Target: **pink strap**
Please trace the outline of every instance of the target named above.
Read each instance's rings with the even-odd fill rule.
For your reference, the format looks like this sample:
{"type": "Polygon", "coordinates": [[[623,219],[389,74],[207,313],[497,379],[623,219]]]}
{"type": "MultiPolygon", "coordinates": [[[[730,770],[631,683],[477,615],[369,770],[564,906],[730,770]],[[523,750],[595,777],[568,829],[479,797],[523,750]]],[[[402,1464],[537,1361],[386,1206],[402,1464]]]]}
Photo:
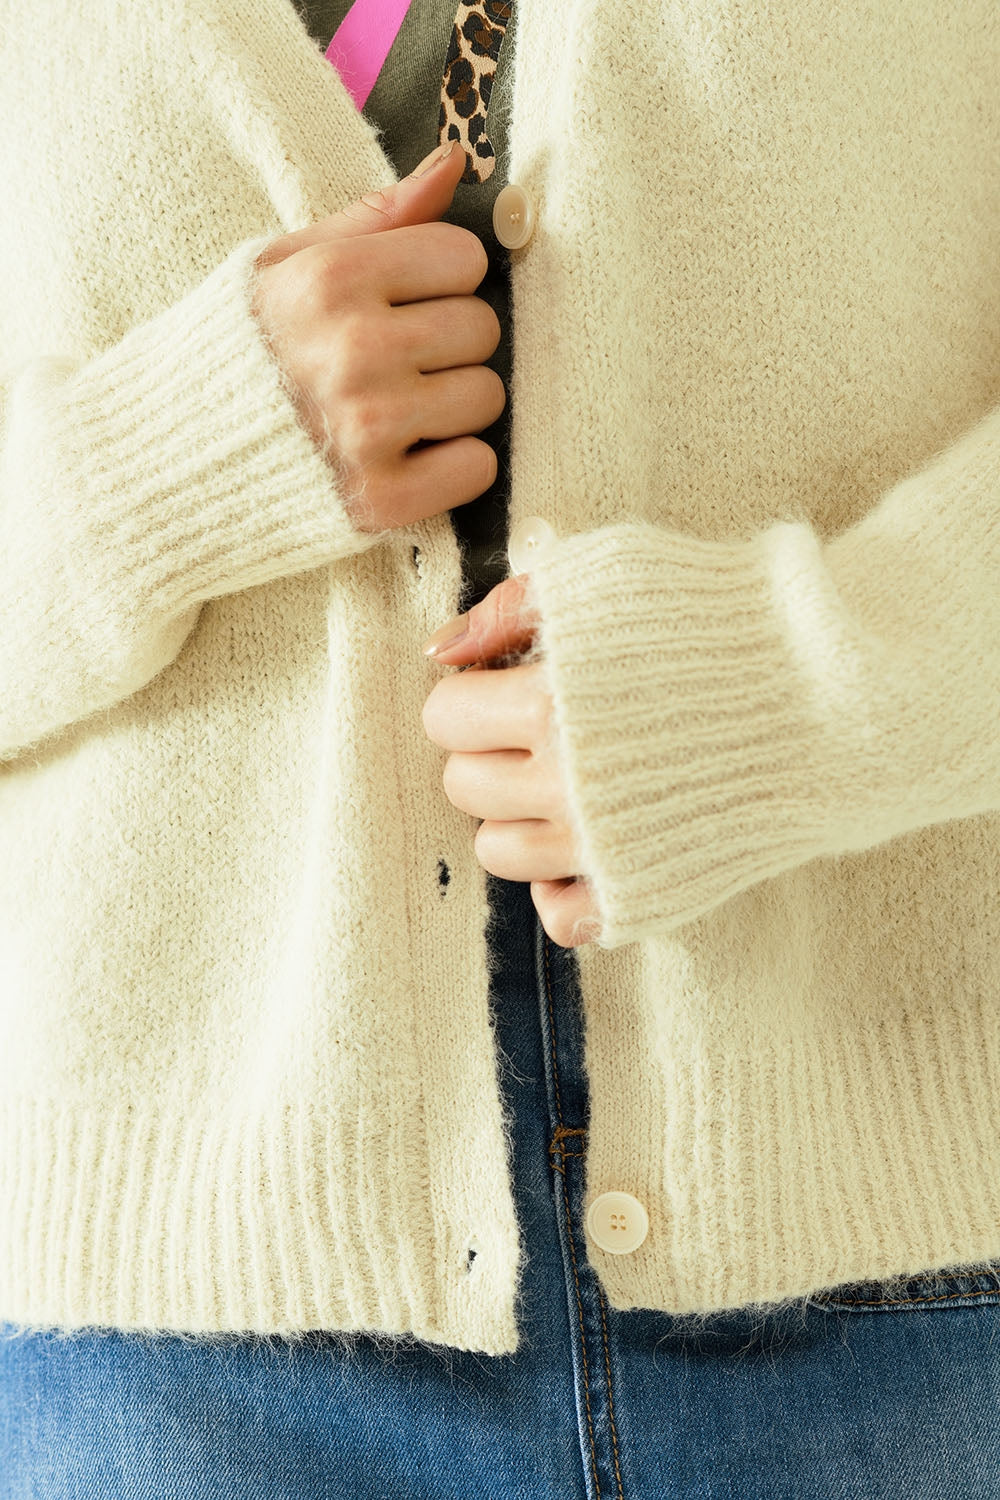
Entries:
{"type": "Polygon", "coordinates": [[[337,70],[358,108],[362,110],[410,7],[411,0],[355,0],[330,43],[325,56],[337,70]]]}

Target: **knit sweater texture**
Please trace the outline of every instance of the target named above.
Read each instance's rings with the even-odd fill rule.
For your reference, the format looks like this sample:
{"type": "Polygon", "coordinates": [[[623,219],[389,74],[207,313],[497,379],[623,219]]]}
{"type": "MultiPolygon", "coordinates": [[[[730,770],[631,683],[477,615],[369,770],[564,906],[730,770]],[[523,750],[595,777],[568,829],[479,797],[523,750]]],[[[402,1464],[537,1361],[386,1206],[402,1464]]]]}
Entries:
{"type": "MultiPolygon", "coordinates": [[[[1000,1259],[1000,313],[999,302],[1000,18],[994,0],[755,3],[519,0],[507,171],[536,211],[532,238],[513,255],[510,522],[541,514],[559,536],[530,574],[575,831],[604,927],[579,953],[589,1086],[588,1195],[623,1189],[647,1206],[649,1235],[628,1255],[587,1248],[610,1305],[689,1313],[790,1301],[835,1284],[1000,1259]]],[[[518,1348],[519,1239],[488,997],[487,903],[471,818],[450,804],[420,710],[440,673],[419,643],[454,611],[462,578],[448,515],[384,534],[357,530],[250,311],[255,258],[270,240],[322,218],[396,176],[377,138],[287,0],[41,0],[5,13],[0,51],[0,329],[0,1317],[27,1326],[234,1331],[373,1330],[499,1355],[518,1348]]]]}

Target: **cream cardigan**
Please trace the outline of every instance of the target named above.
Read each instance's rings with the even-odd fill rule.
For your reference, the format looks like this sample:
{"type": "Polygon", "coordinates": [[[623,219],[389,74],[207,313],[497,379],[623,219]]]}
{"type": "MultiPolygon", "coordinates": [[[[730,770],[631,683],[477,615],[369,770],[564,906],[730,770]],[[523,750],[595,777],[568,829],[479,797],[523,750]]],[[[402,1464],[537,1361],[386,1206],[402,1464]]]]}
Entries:
{"type": "MultiPolygon", "coordinates": [[[[543,515],[562,539],[532,573],[577,831],[606,926],[603,942],[580,949],[591,1098],[587,1196],[621,1188],[647,1205],[648,1239],[628,1256],[588,1249],[611,1305],[685,1312],[785,1301],[840,1282],[1000,1258],[1000,192],[1000,17],[994,0],[755,4],[519,0],[509,170],[536,208],[534,235],[514,257],[511,520],[543,515]]],[[[460,560],[448,516],[376,537],[355,530],[248,311],[253,258],[267,244],[394,178],[377,138],[285,0],[175,0],[171,5],[42,0],[6,11],[0,48],[2,427],[0,434],[0,1316],[22,1324],[208,1330],[382,1329],[494,1354],[516,1350],[519,1250],[488,1005],[485,876],[473,852],[474,821],[450,805],[420,710],[439,673],[418,644],[456,608],[460,560]]]]}

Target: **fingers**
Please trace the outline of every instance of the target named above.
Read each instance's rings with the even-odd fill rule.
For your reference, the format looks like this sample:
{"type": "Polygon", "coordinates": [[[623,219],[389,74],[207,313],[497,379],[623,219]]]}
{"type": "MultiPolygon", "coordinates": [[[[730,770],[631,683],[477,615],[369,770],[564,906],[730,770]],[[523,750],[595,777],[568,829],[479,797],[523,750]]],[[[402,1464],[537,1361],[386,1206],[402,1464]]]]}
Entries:
{"type": "Polygon", "coordinates": [[[410,402],[411,412],[407,447],[421,439],[446,439],[482,431],[498,419],[506,404],[506,389],[499,375],[486,366],[479,365],[415,376],[415,394],[410,402]]]}
{"type": "Polygon", "coordinates": [[[522,882],[537,880],[558,881],[573,869],[573,851],[569,832],[565,827],[541,820],[535,821],[501,822],[492,820],[482,822],[476,834],[474,844],[477,858],[484,869],[498,878],[522,882]]]}
{"type": "Polygon", "coordinates": [[[545,931],[552,941],[564,947],[572,948],[599,938],[602,924],[592,892],[583,878],[570,881],[564,880],[551,881],[541,880],[531,882],[531,896],[545,931]]]}
{"type": "Polygon", "coordinates": [[[531,581],[529,573],[523,573],[504,580],[492,589],[484,599],[456,621],[450,621],[436,631],[425,646],[425,651],[439,634],[442,642],[464,626],[467,632],[456,644],[446,647],[439,642],[435,648],[435,659],[450,665],[465,665],[475,661],[488,661],[515,654],[530,648],[539,623],[537,612],[527,604],[527,591],[531,581]]]}
{"type": "Polygon", "coordinates": [[[507,751],[476,754],[451,754],[442,773],[445,793],[456,808],[475,817],[502,821],[558,818],[563,812],[561,789],[552,779],[550,768],[527,751],[507,751]]]}
{"type": "Polygon", "coordinates": [[[518,750],[537,752],[548,746],[552,735],[552,701],[544,683],[542,664],[536,662],[512,666],[501,671],[455,673],[440,680],[425,700],[422,715],[425,733],[445,750],[463,752],[518,750]]]}
{"type": "Polygon", "coordinates": [[[500,322],[491,306],[482,299],[474,297],[445,297],[391,307],[388,314],[394,337],[399,339],[416,368],[423,373],[482,364],[496,352],[501,338],[500,322]]]}

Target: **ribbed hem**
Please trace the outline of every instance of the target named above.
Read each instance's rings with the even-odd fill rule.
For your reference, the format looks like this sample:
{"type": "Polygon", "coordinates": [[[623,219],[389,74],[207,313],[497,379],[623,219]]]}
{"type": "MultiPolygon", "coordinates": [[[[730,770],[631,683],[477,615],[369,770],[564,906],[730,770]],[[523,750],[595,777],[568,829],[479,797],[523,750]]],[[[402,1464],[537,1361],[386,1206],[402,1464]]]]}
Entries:
{"type": "MultiPolygon", "coordinates": [[[[992,999],[977,1001],[968,997],[939,1014],[932,1005],[915,1003],[904,1021],[851,1012],[762,1048],[752,1049],[749,1026],[725,1049],[715,1040],[709,1051],[681,1062],[672,1048],[659,1071],[638,1072],[614,1006],[591,1007],[594,1055],[605,1063],[592,1085],[592,1115],[588,1141],[587,1202],[604,1191],[626,1189],[646,1204],[651,1222],[646,1241],[631,1256],[611,1256],[589,1241],[587,1250],[612,1305],[620,1310],[654,1305],[682,1314],[778,1304],[858,1281],[886,1281],[944,1268],[997,1266],[1000,1261],[1000,1158],[995,1121],[998,1026],[992,999]]],[[[648,985],[660,1004],[668,977],[655,974],[655,958],[648,985]]]]}
{"type": "Polygon", "coordinates": [[[823,852],[828,810],[837,797],[817,759],[817,724],[795,665],[791,627],[782,628],[774,573],[793,569],[798,555],[814,560],[817,542],[807,527],[783,523],[751,542],[712,543],[643,524],[611,527],[560,540],[532,565],[531,588],[542,621],[537,640],[552,691],[574,829],[604,925],[597,944],[605,949],[659,934],[699,916],[746,887],[823,852]]]}
{"type": "MultiPolygon", "coordinates": [[[[303,1111],[272,1120],[227,1120],[194,1110],[169,1117],[124,1110],[63,1111],[37,1102],[6,1102],[0,1110],[0,1317],[19,1326],[293,1334],[309,1329],[382,1332],[496,1355],[515,1351],[518,1340],[513,1301],[518,1245],[504,1222],[492,1223],[478,1201],[479,1249],[470,1274],[467,1246],[436,1214],[417,1144],[380,1136],[366,1145],[341,1122],[303,1111]]],[[[462,1187],[455,1189],[456,1222],[462,1218],[462,1187]]]]}
{"type": "Polygon", "coordinates": [[[60,409],[53,423],[61,449],[61,466],[79,495],[81,540],[66,563],[79,574],[79,598],[113,615],[118,600],[127,600],[131,617],[171,620],[199,601],[314,568],[372,547],[384,534],[358,531],[344,507],[334,472],[299,421],[283,375],[250,308],[256,258],[273,235],[243,242],[196,289],[83,367],[57,393],[60,409]]]}

